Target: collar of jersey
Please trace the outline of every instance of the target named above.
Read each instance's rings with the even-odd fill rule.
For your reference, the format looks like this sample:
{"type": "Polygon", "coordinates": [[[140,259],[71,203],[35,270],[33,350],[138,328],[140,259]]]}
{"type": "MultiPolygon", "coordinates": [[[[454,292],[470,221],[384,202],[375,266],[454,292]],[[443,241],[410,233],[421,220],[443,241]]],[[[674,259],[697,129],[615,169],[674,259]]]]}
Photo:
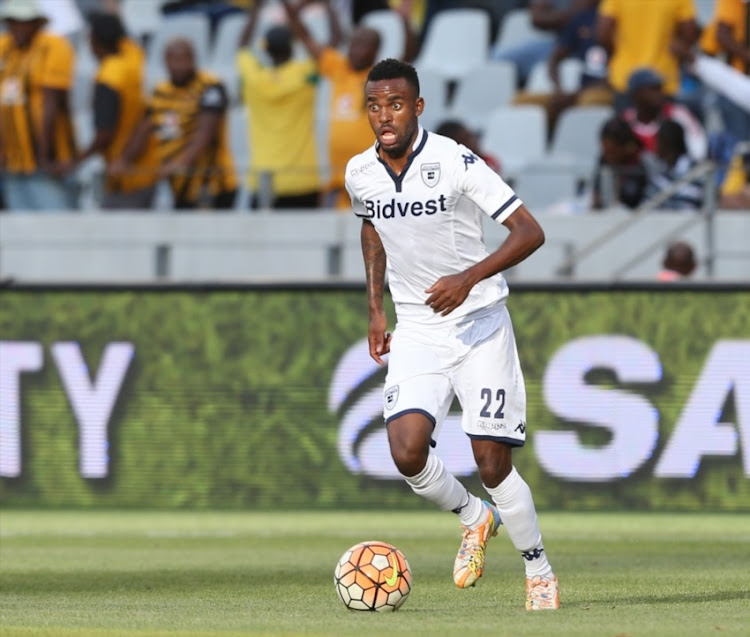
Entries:
{"type": "Polygon", "coordinates": [[[403,169],[400,174],[396,174],[386,162],[379,156],[379,144],[377,141],[375,146],[376,158],[384,167],[387,173],[393,181],[396,188],[396,192],[401,192],[403,180],[407,173],[413,161],[416,157],[423,149],[427,140],[428,133],[420,126],[411,152],[403,169]]]}

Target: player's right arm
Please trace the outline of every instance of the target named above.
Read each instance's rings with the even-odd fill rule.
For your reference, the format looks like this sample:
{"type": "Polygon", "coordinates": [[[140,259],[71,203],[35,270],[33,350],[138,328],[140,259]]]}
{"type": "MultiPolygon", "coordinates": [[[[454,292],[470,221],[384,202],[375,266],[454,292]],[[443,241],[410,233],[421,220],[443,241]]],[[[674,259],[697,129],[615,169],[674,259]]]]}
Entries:
{"type": "Polygon", "coordinates": [[[366,282],[369,312],[369,323],[368,338],[370,355],[380,366],[385,364],[381,357],[390,351],[390,334],[386,333],[387,325],[387,320],[384,308],[384,295],[386,264],[386,254],[381,240],[374,226],[370,221],[365,219],[362,224],[361,235],[361,242],[366,274],[366,282]]]}

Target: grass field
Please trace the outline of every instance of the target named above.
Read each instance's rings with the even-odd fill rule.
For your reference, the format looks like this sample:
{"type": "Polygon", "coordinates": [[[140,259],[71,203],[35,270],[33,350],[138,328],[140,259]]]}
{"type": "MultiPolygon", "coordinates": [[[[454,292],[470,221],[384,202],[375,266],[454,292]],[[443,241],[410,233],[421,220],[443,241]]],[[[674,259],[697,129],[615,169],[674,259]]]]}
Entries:
{"type": "Polygon", "coordinates": [[[490,543],[486,573],[475,589],[456,590],[450,574],[458,539],[457,523],[451,515],[436,513],[283,513],[44,512],[7,510],[0,513],[0,633],[5,637],[101,637],[157,635],[208,635],[435,636],[447,635],[584,636],[750,635],[750,515],[575,514],[553,513],[540,515],[548,552],[561,581],[563,609],[555,613],[527,613],[523,608],[523,565],[504,533],[490,543]],[[402,609],[390,615],[347,611],[335,595],[331,577],[336,561],[347,547],[363,539],[381,539],[397,545],[406,554],[414,575],[414,590],[402,609]]]}

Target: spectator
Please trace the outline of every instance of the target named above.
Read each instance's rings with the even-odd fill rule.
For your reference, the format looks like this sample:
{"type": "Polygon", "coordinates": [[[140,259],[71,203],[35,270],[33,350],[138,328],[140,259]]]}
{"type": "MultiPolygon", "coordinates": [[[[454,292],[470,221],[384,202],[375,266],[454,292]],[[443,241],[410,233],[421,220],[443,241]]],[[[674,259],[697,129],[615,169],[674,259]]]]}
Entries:
{"type": "MultiPolygon", "coordinates": [[[[531,0],[529,7],[533,26],[540,30],[549,32],[555,36],[559,36],[572,17],[578,12],[596,7],[598,0],[531,0]]],[[[554,49],[554,40],[549,38],[533,38],[521,44],[508,47],[496,47],[492,52],[491,57],[496,60],[510,61],[516,65],[521,86],[525,85],[527,79],[533,67],[539,62],[549,59],[554,49]]]]}
{"type": "Polygon", "coordinates": [[[119,159],[145,113],[145,102],[143,94],[145,60],[142,49],[126,36],[121,20],[117,15],[109,13],[95,13],[90,16],[90,45],[99,65],[95,79],[93,103],[95,136],[91,144],[77,157],[79,164],[100,153],[108,166],[101,206],[105,209],[147,209],[152,207],[158,168],[155,141],[152,136],[132,163],[128,172],[123,174],[116,169],[119,159]]]}
{"type": "MultiPolygon", "coordinates": [[[[750,3],[746,0],[717,0],[712,24],[706,29],[701,40],[703,50],[714,55],[720,53],[725,55],[729,64],[745,77],[750,76],[750,3]]],[[[725,128],[737,141],[750,139],[750,114],[720,92],[719,102],[718,102],[725,128]]]]}
{"type": "Polygon", "coordinates": [[[65,175],[65,166],[74,156],[75,150],[68,98],[73,81],[74,51],[67,39],[44,31],[47,19],[34,0],[7,0],[0,9],[0,14],[9,31],[0,35],[0,167],[2,171],[5,205],[11,210],[53,210],[74,208],[75,192],[72,180],[65,175]]]}
{"type": "Polygon", "coordinates": [[[697,265],[694,253],[692,247],[686,242],[679,241],[671,244],[666,251],[662,264],[663,268],[657,276],[658,280],[664,282],[671,282],[676,281],[690,277],[695,270],[697,265]]]}
{"type": "Polygon", "coordinates": [[[447,120],[439,125],[435,131],[436,134],[442,135],[448,137],[465,146],[486,162],[488,166],[497,173],[501,175],[501,164],[497,157],[481,150],[478,135],[467,127],[462,123],[456,120],[447,120]]]}
{"type": "Polygon", "coordinates": [[[615,200],[629,208],[637,208],[644,199],[648,182],[647,169],[641,157],[643,146],[641,141],[625,121],[617,117],[613,117],[604,124],[600,132],[600,142],[601,150],[598,167],[594,179],[592,206],[596,210],[608,206],[615,200]]]}
{"type": "Polygon", "coordinates": [[[137,130],[124,150],[116,172],[126,173],[134,157],[139,156],[152,134],[156,134],[160,167],[159,175],[168,179],[173,195],[174,207],[179,210],[202,208],[226,209],[233,208],[237,187],[234,165],[229,146],[226,116],[228,100],[225,88],[218,78],[208,72],[196,69],[195,52],[189,40],[177,37],[168,44],[165,51],[165,60],[169,78],[155,87],[147,111],[137,130]]]}
{"type": "Polygon", "coordinates": [[[650,68],[642,68],[633,72],[628,80],[628,90],[633,106],[624,110],[622,117],[628,122],[642,142],[647,151],[655,153],[657,133],[662,123],[667,120],[674,120],[681,124],[685,131],[688,150],[691,157],[695,160],[704,160],[707,154],[708,142],[703,127],[687,108],[669,100],[663,88],[663,81],[660,75],[650,68]]]}
{"type": "Polygon", "coordinates": [[[720,60],[705,55],[693,53],[692,48],[673,46],[673,50],[691,73],[695,74],[702,83],[733,102],[738,107],[742,109],[745,113],[750,114],[750,76],[739,71],[720,60]]]}
{"type": "Polygon", "coordinates": [[[562,111],[571,106],[612,105],[613,95],[608,83],[607,72],[607,52],[594,40],[594,32],[597,16],[597,7],[592,6],[575,13],[561,30],[549,59],[549,74],[554,86],[554,92],[550,94],[538,94],[523,92],[517,93],[514,104],[541,104],[547,112],[549,137],[552,137],[557,120],[562,111]],[[560,63],[569,56],[584,63],[579,88],[575,92],[565,93],[560,83],[559,72],[560,63]]]}
{"type": "Polygon", "coordinates": [[[264,204],[266,183],[261,193],[261,174],[270,176],[271,206],[278,209],[301,208],[313,208],[318,206],[320,193],[320,176],[317,156],[314,117],[317,75],[314,60],[292,60],[292,34],[287,26],[274,26],[265,34],[265,48],[271,59],[271,67],[264,67],[256,55],[247,48],[257,23],[262,0],[258,0],[253,5],[239,43],[240,49],[237,59],[242,85],[242,97],[249,111],[251,163],[249,174],[249,186],[253,194],[253,208],[264,204]]]}
{"type": "Polygon", "coordinates": [[[330,177],[324,196],[326,206],[334,206],[340,209],[350,209],[351,204],[344,187],[344,173],[346,165],[351,157],[363,151],[374,142],[365,107],[364,88],[368,72],[374,63],[380,44],[380,37],[377,31],[364,27],[356,27],[352,34],[346,56],[336,49],[342,37],[340,25],[329,1],[325,3],[332,39],[326,47],[315,41],[300,19],[298,11],[285,0],[284,4],[292,30],[318,64],[319,73],[330,81],[332,92],[329,108],[329,155],[330,177]]]}
{"type": "MultiPolygon", "coordinates": [[[[649,180],[649,187],[647,193],[650,198],[672,187],[677,182],[683,180],[697,163],[688,155],[684,130],[678,122],[671,120],[666,120],[661,124],[657,136],[657,156],[658,160],[649,180]]],[[[696,210],[700,208],[703,198],[703,181],[694,179],[680,185],[678,189],[659,205],[658,209],[679,210],[696,210]]]]}
{"type": "Polygon", "coordinates": [[[651,68],[664,78],[664,88],[667,95],[674,96],[680,87],[679,65],[670,50],[671,40],[676,39],[689,46],[695,43],[698,33],[693,0],[603,0],[599,9],[599,16],[596,27],[596,37],[610,55],[609,70],[610,83],[616,93],[615,106],[619,112],[628,105],[628,79],[635,70],[644,67],[651,68]]]}

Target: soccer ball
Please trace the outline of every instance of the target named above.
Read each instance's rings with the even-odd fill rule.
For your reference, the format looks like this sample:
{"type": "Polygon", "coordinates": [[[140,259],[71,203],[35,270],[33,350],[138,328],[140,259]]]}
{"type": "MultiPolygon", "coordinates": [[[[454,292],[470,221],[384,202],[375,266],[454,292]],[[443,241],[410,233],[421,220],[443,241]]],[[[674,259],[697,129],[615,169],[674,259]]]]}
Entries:
{"type": "Polygon", "coordinates": [[[407,561],[401,551],[389,544],[381,541],[365,541],[352,546],[342,556],[335,569],[334,582],[337,594],[347,608],[352,610],[385,612],[397,610],[406,600],[412,588],[412,575],[407,561]]]}

